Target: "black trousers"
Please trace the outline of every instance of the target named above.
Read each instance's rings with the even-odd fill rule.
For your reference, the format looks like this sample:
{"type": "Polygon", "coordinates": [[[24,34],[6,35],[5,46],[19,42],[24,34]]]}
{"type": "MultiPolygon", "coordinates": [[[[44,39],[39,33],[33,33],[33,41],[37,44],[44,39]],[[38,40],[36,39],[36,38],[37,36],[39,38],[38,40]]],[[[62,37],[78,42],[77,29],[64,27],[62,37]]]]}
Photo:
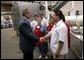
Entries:
{"type": "Polygon", "coordinates": [[[33,59],[33,51],[29,51],[27,52],[23,52],[23,59],[33,59]]]}

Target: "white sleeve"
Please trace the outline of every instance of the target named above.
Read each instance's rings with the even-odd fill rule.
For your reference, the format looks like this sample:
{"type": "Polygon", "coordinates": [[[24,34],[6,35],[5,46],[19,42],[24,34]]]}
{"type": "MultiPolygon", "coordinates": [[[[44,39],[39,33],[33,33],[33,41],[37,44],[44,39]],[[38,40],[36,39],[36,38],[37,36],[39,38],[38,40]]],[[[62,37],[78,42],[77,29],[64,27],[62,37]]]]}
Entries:
{"type": "Polygon", "coordinates": [[[47,37],[47,38],[51,36],[52,32],[52,29],[49,33],[48,31],[48,34],[44,36],[46,37],[47,37]]]}
{"type": "Polygon", "coordinates": [[[46,37],[50,37],[52,33],[53,29],[54,31],[55,26],[55,24],[49,33],[48,31],[48,35],[47,33],[46,37]]]}
{"type": "Polygon", "coordinates": [[[67,40],[67,29],[62,27],[61,29],[60,27],[59,36],[59,41],[65,42],[64,41],[66,38],[67,40]]]}

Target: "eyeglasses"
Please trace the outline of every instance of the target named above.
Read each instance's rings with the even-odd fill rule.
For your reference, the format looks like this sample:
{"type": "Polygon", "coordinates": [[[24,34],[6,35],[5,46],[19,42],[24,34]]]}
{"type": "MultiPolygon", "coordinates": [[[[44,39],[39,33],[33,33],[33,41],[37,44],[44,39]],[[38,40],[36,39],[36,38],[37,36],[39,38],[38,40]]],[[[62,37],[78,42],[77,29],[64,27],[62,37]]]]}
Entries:
{"type": "Polygon", "coordinates": [[[32,14],[29,12],[24,12],[27,14],[32,14]]]}
{"type": "Polygon", "coordinates": [[[27,13],[29,12],[24,12],[27,13]]]}

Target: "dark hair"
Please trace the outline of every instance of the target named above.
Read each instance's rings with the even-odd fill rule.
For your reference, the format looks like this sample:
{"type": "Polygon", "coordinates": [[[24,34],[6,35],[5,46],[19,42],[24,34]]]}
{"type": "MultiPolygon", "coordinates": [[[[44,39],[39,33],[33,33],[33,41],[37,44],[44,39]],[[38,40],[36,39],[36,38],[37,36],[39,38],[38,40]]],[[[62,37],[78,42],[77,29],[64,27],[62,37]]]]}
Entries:
{"type": "Polygon", "coordinates": [[[64,23],[65,21],[65,16],[63,14],[61,10],[53,9],[55,10],[53,10],[57,17],[58,15],[59,17],[59,18],[63,20],[64,23]]]}

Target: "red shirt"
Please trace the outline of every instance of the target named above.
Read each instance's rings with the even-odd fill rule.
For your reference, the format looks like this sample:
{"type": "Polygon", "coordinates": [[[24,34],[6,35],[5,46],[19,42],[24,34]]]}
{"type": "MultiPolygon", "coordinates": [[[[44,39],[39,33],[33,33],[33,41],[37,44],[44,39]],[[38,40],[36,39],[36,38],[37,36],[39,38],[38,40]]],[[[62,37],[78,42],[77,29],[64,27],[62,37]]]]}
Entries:
{"type": "MultiPolygon", "coordinates": [[[[34,33],[36,36],[40,38],[41,37],[43,37],[43,35],[41,31],[41,28],[38,24],[35,28],[34,33]]],[[[40,46],[41,46],[41,43],[36,44],[40,46]]]]}
{"type": "Polygon", "coordinates": [[[38,24],[35,28],[34,33],[36,36],[40,38],[41,37],[43,37],[43,35],[41,31],[41,29],[39,25],[38,24]]]}
{"type": "Polygon", "coordinates": [[[53,25],[54,24],[49,24],[47,28],[48,32],[49,31],[52,29],[53,25]]]}
{"type": "Polygon", "coordinates": [[[68,40],[67,38],[68,42],[68,48],[72,47],[71,46],[71,42],[70,44],[71,40],[70,28],[67,24],[68,23],[65,23],[67,27],[68,31],[68,34],[67,32],[68,40]]]}

